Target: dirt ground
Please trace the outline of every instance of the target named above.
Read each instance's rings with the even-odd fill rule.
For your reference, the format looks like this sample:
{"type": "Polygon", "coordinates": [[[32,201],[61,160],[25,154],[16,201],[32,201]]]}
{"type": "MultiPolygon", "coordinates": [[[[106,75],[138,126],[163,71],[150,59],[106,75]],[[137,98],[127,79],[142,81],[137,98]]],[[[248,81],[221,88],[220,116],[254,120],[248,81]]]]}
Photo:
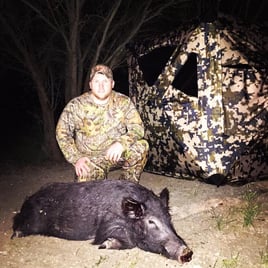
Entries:
{"type": "MultiPolygon", "coordinates": [[[[145,252],[137,248],[129,250],[110,250],[100,249],[96,246],[91,245],[89,241],[69,241],[52,237],[32,236],[10,240],[12,232],[12,219],[14,215],[20,208],[25,197],[32,194],[43,185],[49,182],[60,181],[68,182],[73,180],[73,171],[70,165],[63,163],[54,165],[50,164],[27,166],[1,165],[0,182],[0,267],[25,268],[66,268],[93,268],[97,267],[104,268],[150,268],[161,267],[170,268],[174,267],[197,268],[241,268],[263,268],[268,267],[268,181],[260,181],[237,187],[226,185],[218,188],[212,185],[205,184],[195,180],[191,181],[157,175],[144,172],[141,179],[141,184],[158,193],[166,186],[170,191],[170,208],[174,225],[177,232],[194,252],[192,262],[181,265],[175,261],[153,253],[145,252]],[[252,223],[246,227],[244,223],[252,223]]],[[[110,174],[110,178],[117,178],[118,170],[110,174]]]]}

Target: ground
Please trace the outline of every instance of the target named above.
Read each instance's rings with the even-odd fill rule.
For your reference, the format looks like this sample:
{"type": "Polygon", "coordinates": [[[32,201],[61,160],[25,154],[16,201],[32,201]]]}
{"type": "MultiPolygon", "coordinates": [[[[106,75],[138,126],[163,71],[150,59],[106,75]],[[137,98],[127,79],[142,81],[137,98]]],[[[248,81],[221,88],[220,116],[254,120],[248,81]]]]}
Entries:
{"type": "MultiPolygon", "coordinates": [[[[10,240],[12,232],[12,219],[14,215],[20,208],[25,197],[32,194],[43,185],[49,182],[60,181],[69,182],[73,180],[73,170],[71,166],[65,163],[59,164],[27,165],[20,166],[9,164],[1,165],[0,180],[0,266],[16,268],[59,268],[93,268],[97,267],[104,268],[145,268],[163,267],[170,268],[174,267],[197,268],[264,268],[268,266],[268,180],[256,182],[237,187],[228,185],[217,187],[194,180],[177,179],[143,172],[140,183],[158,194],[166,186],[170,192],[170,209],[173,223],[177,232],[187,243],[194,253],[191,262],[182,265],[175,261],[153,253],[145,252],[137,248],[129,250],[102,250],[95,246],[91,245],[89,241],[69,241],[52,237],[32,236],[10,240]]],[[[117,178],[118,170],[109,175],[113,178],[117,178]]]]}

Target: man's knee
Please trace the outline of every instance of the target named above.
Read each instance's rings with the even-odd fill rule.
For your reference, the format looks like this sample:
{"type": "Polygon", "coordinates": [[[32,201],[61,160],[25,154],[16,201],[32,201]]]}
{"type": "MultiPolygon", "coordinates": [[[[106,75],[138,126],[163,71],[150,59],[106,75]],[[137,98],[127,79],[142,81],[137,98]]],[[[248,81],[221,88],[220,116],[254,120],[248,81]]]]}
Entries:
{"type": "Polygon", "coordinates": [[[141,161],[146,158],[147,159],[149,149],[149,145],[147,141],[145,140],[138,140],[137,142],[132,145],[129,149],[130,150],[127,150],[125,154],[125,158],[130,160],[131,158],[131,162],[135,161],[136,159],[136,162],[141,161]]]}

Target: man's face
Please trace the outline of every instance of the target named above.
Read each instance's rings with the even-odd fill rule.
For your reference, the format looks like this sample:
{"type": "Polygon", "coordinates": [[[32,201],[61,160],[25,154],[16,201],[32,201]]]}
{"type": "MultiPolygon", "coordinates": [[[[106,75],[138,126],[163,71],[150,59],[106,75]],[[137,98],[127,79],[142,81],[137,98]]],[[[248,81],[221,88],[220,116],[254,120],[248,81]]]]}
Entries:
{"type": "Polygon", "coordinates": [[[101,103],[107,101],[111,93],[114,86],[114,80],[107,78],[104,74],[98,73],[96,73],[93,78],[89,83],[90,88],[94,98],[96,101],[101,103]]]}

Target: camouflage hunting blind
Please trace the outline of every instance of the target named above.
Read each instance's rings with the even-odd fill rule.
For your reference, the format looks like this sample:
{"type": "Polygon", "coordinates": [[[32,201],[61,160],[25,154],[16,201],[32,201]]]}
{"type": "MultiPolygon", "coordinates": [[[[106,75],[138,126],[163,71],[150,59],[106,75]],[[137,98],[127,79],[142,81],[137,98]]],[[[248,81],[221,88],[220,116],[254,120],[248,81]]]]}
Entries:
{"type": "Polygon", "coordinates": [[[268,125],[267,38],[263,29],[258,26],[245,27],[241,24],[236,24],[226,19],[219,19],[213,23],[203,23],[196,25],[182,27],[173,32],[152,40],[146,40],[141,43],[136,43],[129,46],[130,55],[128,59],[129,71],[130,95],[137,107],[145,124],[145,137],[150,145],[149,157],[145,170],[153,173],[176,177],[195,178],[207,181],[212,177],[224,178],[231,182],[247,182],[268,177],[268,125]]]}

